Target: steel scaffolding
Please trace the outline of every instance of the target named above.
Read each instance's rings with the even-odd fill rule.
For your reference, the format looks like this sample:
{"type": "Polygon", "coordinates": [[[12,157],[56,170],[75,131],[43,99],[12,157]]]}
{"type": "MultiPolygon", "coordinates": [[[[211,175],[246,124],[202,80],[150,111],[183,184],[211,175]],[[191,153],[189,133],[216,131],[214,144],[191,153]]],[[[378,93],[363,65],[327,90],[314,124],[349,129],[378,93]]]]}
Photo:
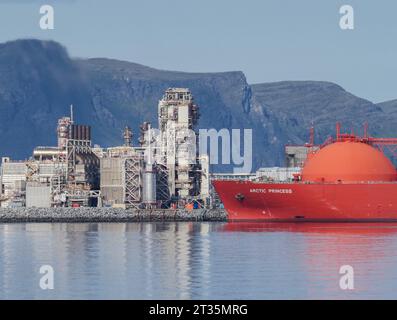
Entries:
{"type": "Polygon", "coordinates": [[[138,208],[142,200],[142,164],[143,158],[139,155],[130,157],[124,159],[123,166],[124,176],[123,174],[124,182],[123,180],[124,188],[124,201],[126,208],[138,208]]]}

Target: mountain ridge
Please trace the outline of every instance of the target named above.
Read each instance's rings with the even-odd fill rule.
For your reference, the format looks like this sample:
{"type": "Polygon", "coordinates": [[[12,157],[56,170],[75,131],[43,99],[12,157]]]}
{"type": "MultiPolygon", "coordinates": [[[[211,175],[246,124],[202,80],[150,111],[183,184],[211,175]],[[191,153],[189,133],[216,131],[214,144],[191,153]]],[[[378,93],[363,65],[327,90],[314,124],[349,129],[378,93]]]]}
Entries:
{"type": "MultiPolygon", "coordinates": [[[[28,157],[35,145],[54,145],[56,137],[56,122],[59,117],[68,113],[70,104],[75,105],[75,117],[79,123],[90,124],[93,128],[93,142],[105,146],[122,144],[121,134],[124,126],[129,125],[134,131],[136,144],[140,122],[149,121],[157,127],[157,104],[168,87],[189,87],[200,109],[199,128],[232,129],[253,129],[253,169],[263,166],[284,165],[284,145],[288,143],[301,144],[309,140],[308,130],[314,121],[316,131],[316,142],[321,143],[334,131],[335,123],[339,121],[347,128],[360,133],[364,122],[369,122],[371,131],[374,135],[394,136],[397,120],[397,100],[376,104],[351,94],[339,85],[325,81],[283,81],[250,85],[242,71],[234,71],[214,73],[200,73],[160,70],[131,62],[105,58],[70,58],[65,47],[56,42],[29,39],[12,41],[0,45],[0,134],[3,138],[0,147],[0,156],[9,155],[16,159],[28,157]]],[[[232,165],[213,165],[213,171],[231,171],[232,165]]]]}

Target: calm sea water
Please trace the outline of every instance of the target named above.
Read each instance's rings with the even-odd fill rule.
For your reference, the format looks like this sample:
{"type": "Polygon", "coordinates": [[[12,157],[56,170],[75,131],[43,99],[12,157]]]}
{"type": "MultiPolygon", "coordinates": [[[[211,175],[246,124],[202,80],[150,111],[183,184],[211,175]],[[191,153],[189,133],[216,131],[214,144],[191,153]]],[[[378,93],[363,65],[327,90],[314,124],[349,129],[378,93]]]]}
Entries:
{"type": "Polygon", "coordinates": [[[130,223],[124,224],[98,223],[89,224],[0,224],[0,299],[278,299],[326,299],[397,298],[397,224],[281,224],[235,223],[130,223]],[[339,288],[339,269],[341,265],[351,265],[354,269],[354,290],[344,291],[339,288]],[[41,275],[38,271],[42,265],[51,265],[54,270],[54,290],[42,290],[39,285],[41,275]]]}

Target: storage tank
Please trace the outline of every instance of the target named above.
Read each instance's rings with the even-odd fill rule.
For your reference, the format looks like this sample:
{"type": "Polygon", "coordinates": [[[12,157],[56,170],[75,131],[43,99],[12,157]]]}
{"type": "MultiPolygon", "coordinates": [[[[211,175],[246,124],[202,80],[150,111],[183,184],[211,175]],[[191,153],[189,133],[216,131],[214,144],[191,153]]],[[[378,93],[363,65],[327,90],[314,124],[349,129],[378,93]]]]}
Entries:
{"type": "Polygon", "coordinates": [[[389,159],[382,152],[368,144],[362,142],[350,141],[342,141],[333,143],[321,149],[309,157],[302,171],[302,181],[323,182],[388,182],[397,180],[397,173],[395,168],[389,159]]]}
{"type": "Polygon", "coordinates": [[[143,202],[147,204],[155,204],[156,202],[156,173],[151,164],[146,164],[143,176],[143,202]]]}

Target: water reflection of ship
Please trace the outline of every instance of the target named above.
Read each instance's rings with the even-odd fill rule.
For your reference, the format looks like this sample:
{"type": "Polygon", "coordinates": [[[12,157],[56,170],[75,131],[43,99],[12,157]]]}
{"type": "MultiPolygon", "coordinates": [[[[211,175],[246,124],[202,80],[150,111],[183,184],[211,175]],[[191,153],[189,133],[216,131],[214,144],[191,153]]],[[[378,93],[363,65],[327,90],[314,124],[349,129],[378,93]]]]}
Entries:
{"type": "Polygon", "coordinates": [[[397,223],[272,223],[250,222],[229,222],[218,226],[217,231],[231,234],[252,233],[252,236],[258,235],[261,243],[257,248],[262,250],[265,259],[274,259],[274,250],[269,250],[270,246],[281,248],[277,255],[286,255],[288,263],[294,265],[289,268],[298,274],[304,275],[305,280],[299,283],[305,283],[306,298],[316,299],[327,298],[347,299],[358,298],[362,294],[366,297],[380,298],[379,291],[386,297],[394,295],[394,290],[390,285],[389,276],[394,274],[395,262],[397,223]],[[340,277],[339,270],[342,265],[350,265],[354,268],[355,286],[354,291],[344,291],[340,289],[339,284],[340,277]],[[272,233],[277,240],[277,245],[273,239],[272,233]]]}
{"type": "Polygon", "coordinates": [[[397,223],[317,223],[300,223],[268,222],[270,223],[262,222],[227,222],[229,223],[219,224],[216,230],[226,232],[295,232],[310,233],[333,234],[359,235],[370,234],[374,235],[378,234],[397,233],[397,223]]]}

